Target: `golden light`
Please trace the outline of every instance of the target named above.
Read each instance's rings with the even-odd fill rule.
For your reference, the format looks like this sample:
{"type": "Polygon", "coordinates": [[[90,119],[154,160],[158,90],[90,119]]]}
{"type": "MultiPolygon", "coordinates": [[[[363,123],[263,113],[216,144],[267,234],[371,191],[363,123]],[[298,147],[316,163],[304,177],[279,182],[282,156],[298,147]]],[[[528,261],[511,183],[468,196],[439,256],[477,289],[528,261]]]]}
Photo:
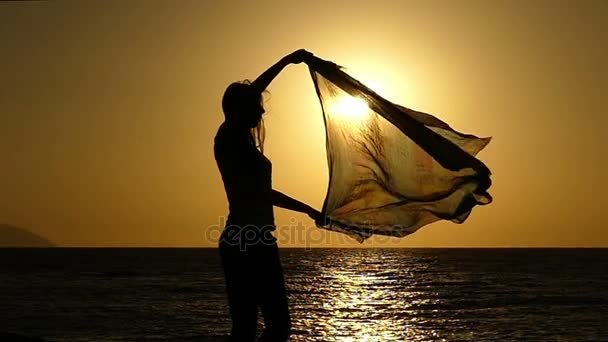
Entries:
{"type": "Polygon", "coordinates": [[[334,115],[342,120],[354,123],[358,123],[366,120],[369,114],[369,109],[367,105],[366,101],[360,98],[347,95],[343,95],[335,100],[332,104],[330,110],[330,115],[334,115]]]}
{"type": "MultiPolygon", "coordinates": [[[[440,332],[433,327],[428,326],[427,311],[429,306],[444,304],[441,295],[432,289],[421,289],[404,283],[402,279],[393,277],[394,272],[401,273],[397,268],[391,268],[389,261],[403,256],[397,254],[370,252],[362,249],[359,255],[336,259],[342,268],[318,268],[318,274],[311,279],[314,284],[317,279],[324,279],[322,294],[315,298],[321,303],[325,313],[322,317],[312,313],[306,316],[309,321],[314,323],[313,332],[326,337],[324,341],[346,342],[415,341],[441,340],[440,332]],[[366,270],[361,270],[361,263],[366,263],[366,270]]],[[[418,272],[425,272],[426,266],[417,265],[403,274],[408,276],[418,272]]]]}

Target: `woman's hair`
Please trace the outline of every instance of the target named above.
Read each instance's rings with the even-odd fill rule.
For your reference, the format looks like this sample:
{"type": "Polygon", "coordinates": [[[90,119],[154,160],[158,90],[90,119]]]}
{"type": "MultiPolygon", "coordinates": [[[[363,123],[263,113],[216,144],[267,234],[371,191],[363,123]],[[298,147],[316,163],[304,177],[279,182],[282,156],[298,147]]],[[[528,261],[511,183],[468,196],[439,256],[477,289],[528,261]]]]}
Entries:
{"type": "Polygon", "coordinates": [[[259,150],[263,155],[264,149],[265,131],[265,127],[263,119],[261,117],[256,127],[251,129],[251,138],[254,142],[254,146],[259,149],[259,150]]]}
{"type": "MultiPolygon", "coordinates": [[[[236,122],[247,119],[243,115],[249,111],[254,110],[251,106],[256,103],[263,104],[263,94],[252,87],[250,80],[245,80],[241,82],[234,82],[228,86],[223,96],[222,103],[222,108],[227,121],[236,121],[236,122]]],[[[251,128],[250,133],[249,140],[251,144],[263,153],[263,146],[265,138],[265,128],[263,118],[260,118],[255,127],[251,128]]]]}

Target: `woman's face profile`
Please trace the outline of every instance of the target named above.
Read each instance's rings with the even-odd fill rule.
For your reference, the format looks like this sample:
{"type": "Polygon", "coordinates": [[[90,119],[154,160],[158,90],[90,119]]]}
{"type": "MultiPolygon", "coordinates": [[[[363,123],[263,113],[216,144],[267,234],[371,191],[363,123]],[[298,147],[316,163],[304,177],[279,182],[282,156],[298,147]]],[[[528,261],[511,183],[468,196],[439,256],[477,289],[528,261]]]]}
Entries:
{"type": "Polygon", "coordinates": [[[224,96],[222,105],[227,119],[241,126],[252,128],[256,127],[259,123],[265,111],[262,104],[262,96],[260,93],[253,90],[249,84],[233,83],[227,89],[224,96]]]}
{"type": "Polygon", "coordinates": [[[262,105],[262,101],[260,96],[256,94],[250,94],[244,101],[240,115],[242,115],[244,122],[247,126],[252,128],[257,126],[262,117],[262,116],[265,111],[262,105]]]}

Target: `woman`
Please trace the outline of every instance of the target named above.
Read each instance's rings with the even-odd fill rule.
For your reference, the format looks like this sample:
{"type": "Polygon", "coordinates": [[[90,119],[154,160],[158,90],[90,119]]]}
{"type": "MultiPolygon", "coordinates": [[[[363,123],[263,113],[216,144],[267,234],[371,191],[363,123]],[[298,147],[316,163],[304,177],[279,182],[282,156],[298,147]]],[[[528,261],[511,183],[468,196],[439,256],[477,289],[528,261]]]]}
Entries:
{"type": "Polygon", "coordinates": [[[222,102],[225,118],[215,138],[214,152],[229,202],[229,213],[226,226],[219,242],[220,253],[224,272],[232,325],[231,340],[241,342],[254,341],[256,336],[257,310],[261,308],[264,319],[265,329],[259,341],[284,341],[288,340],[291,323],[288,308],[284,278],[279,258],[276,240],[272,234],[275,229],[273,210],[273,205],[304,213],[316,220],[322,216],[318,211],[273,189],[271,185],[271,163],[263,154],[263,140],[264,134],[262,116],[264,109],[262,105],[262,94],[269,84],[286,65],[304,62],[311,54],[304,50],[298,50],[280,60],[251,83],[233,83],[226,89],[222,102]]]}

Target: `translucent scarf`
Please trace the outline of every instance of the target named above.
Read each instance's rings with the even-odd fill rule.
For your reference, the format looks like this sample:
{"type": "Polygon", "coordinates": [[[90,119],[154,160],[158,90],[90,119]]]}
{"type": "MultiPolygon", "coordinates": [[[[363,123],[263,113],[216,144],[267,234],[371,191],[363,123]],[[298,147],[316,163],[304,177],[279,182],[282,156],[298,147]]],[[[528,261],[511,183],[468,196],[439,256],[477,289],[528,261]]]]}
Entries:
{"type": "Polygon", "coordinates": [[[455,131],[446,123],[431,115],[400,106],[383,98],[344,72],[337,64],[314,57],[308,64],[322,108],[326,131],[326,144],[329,172],[329,184],[322,211],[326,221],[316,223],[322,228],[345,233],[361,242],[373,234],[401,237],[411,234],[425,225],[442,219],[460,223],[464,222],[475,205],[489,204],[493,199],[487,191],[491,184],[490,170],[474,156],[489,143],[491,138],[481,138],[455,131]]]}

